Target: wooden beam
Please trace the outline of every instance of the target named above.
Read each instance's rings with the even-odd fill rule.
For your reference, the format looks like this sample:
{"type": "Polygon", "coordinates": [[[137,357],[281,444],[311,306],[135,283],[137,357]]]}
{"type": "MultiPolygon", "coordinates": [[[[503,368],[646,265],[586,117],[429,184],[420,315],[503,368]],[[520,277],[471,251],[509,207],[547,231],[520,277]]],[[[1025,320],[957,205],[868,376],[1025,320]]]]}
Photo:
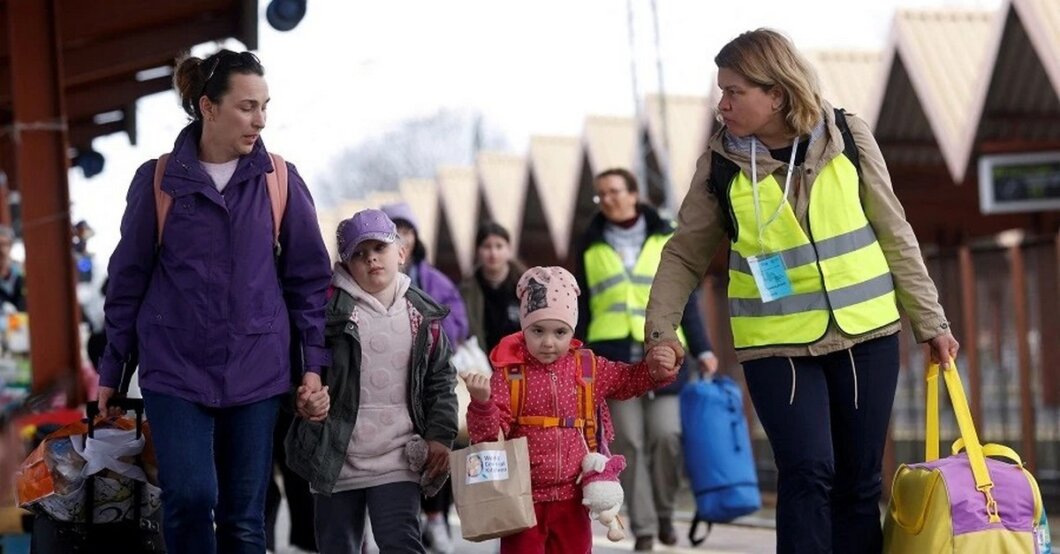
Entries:
{"type": "Polygon", "coordinates": [[[177,54],[191,45],[232,37],[238,29],[234,16],[225,13],[224,17],[217,16],[198,21],[189,21],[160,28],[141,28],[107,41],[64,50],[64,81],[71,87],[172,63],[177,54]]]}
{"type": "Polygon", "coordinates": [[[1008,248],[1011,267],[1011,284],[1012,288],[1015,320],[1015,336],[1018,356],[1021,424],[1020,428],[1021,442],[1021,455],[1032,474],[1036,469],[1036,429],[1034,417],[1034,401],[1032,392],[1030,348],[1028,340],[1029,327],[1027,309],[1027,296],[1025,288],[1026,274],[1021,244],[1015,244],[1008,248]]]}
{"type": "Polygon", "coordinates": [[[137,81],[133,78],[127,78],[104,83],[81,87],[72,91],[68,90],[66,97],[67,116],[71,120],[89,118],[97,114],[123,109],[127,105],[135,103],[141,97],[165,91],[172,87],[172,76],[168,75],[144,81],[137,81]]]}
{"type": "Polygon", "coordinates": [[[981,392],[981,378],[978,346],[977,285],[974,268],[974,262],[971,249],[966,243],[962,243],[958,251],[960,269],[962,305],[963,311],[963,332],[961,337],[962,349],[967,360],[967,369],[969,377],[969,397],[972,419],[982,425],[981,392]]]}
{"type": "Polygon", "coordinates": [[[1038,359],[1042,361],[1040,370],[1042,401],[1045,406],[1054,407],[1060,406],[1060,365],[1052,362],[1060,358],[1060,335],[1060,289],[1057,285],[1060,281],[1060,263],[1056,257],[1060,254],[1052,248],[1059,245],[1050,244],[1034,248],[1038,261],[1037,282],[1040,306],[1039,313],[1039,337],[1053,337],[1053,340],[1038,340],[1038,359]]]}
{"type": "Polygon", "coordinates": [[[238,0],[240,7],[239,22],[240,20],[239,33],[234,37],[241,41],[248,50],[258,50],[258,29],[259,23],[258,0],[238,0]]]}
{"type": "Polygon", "coordinates": [[[126,130],[126,122],[123,120],[118,120],[102,124],[96,124],[90,119],[70,123],[68,129],[69,144],[79,148],[84,148],[89,146],[94,138],[111,134],[122,132],[126,130]]]}
{"type": "Polygon", "coordinates": [[[195,21],[221,13],[234,12],[241,0],[154,0],[147,2],[140,0],[108,0],[104,2],[87,2],[83,0],[57,0],[62,16],[60,34],[64,46],[77,46],[94,41],[103,40],[147,28],[162,28],[177,22],[188,20],[195,21]]]}
{"type": "Polygon", "coordinates": [[[81,362],[79,328],[79,307],[75,293],[67,176],[67,147],[62,98],[62,55],[59,43],[56,7],[52,0],[9,0],[7,4],[9,18],[8,35],[11,60],[13,105],[16,125],[23,127],[16,138],[16,161],[22,186],[22,228],[26,251],[27,301],[31,326],[30,343],[33,390],[40,391],[58,383],[69,390],[68,403],[75,406],[83,400],[79,379],[81,362]]]}
{"type": "Polygon", "coordinates": [[[1060,149],[1060,141],[1009,140],[1004,141],[997,141],[983,142],[976,145],[976,152],[980,154],[994,154],[1021,153],[1060,149]]]}

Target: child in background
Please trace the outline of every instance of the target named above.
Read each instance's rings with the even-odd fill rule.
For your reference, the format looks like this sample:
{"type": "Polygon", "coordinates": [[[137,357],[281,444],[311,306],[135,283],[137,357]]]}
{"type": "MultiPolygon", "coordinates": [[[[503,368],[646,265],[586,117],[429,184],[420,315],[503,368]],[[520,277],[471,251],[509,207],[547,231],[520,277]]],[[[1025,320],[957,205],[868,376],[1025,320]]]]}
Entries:
{"type": "Polygon", "coordinates": [[[321,377],[330,394],[320,403],[307,391],[299,391],[298,404],[303,419],[296,420],[286,440],[289,466],[310,482],[314,494],[316,539],[321,554],[360,554],[366,510],[380,551],[390,553],[423,553],[419,524],[421,482],[445,477],[448,470],[448,454],[457,431],[455,373],[450,364],[450,345],[439,325],[448,312],[411,284],[409,278],[398,271],[405,256],[395,225],[383,212],[369,208],[340,223],[337,233],[340,262],[334,266],[333,291],[326,309],[325,339],[332,356],[332,365],[321,377]],[[419,436],[428,443],[423,475],[411,469],[406,447],[419,436]]]}
{"type": "MultiPolygon", "coordinates": [[[[538,525],[533,528],[501,539],[501,554],[540,553],[586,553],[591,551],[592,535],[587,510],[582,504],[581,487],[575,483],[581,471],[581,463],[589,449],[583,429],[573,426],[538,426],[531,421],[549,418],[570,422],[580,419],[578,392],[583,373],[575,358],[581,343],[572,336],[578,319],[578,297],[580,291],[573,276],[561,267],[533,267],[522,276],[517,286],[522,331],[505,337],[491,353],[491,362],[495,368],[492,378],[478,374],[462,373],[472,399],[468,412],[468,427],[472,443],[495,440],[501,430],[506,438],[527,437],[531,462],[531,482],[538,525]],[[510,404],[509,368],[521,368],[525,401],[520,414],[513,415],[510,404]],[[525,422],[516,421],[516,415],[525,422]]],[[[679,353],[666,345],[649,350],[643,362],[631,365],[597,358],[593,381],[594,403],[602,412],[598,420],[604,427],[604,441],[614,435],[609,428],[604,398],[626,399],[638,396],[674,381],[680,364],[679,353]]],[[[592,363],[592,354],[586,350],[582,363],[592,363]]]]}

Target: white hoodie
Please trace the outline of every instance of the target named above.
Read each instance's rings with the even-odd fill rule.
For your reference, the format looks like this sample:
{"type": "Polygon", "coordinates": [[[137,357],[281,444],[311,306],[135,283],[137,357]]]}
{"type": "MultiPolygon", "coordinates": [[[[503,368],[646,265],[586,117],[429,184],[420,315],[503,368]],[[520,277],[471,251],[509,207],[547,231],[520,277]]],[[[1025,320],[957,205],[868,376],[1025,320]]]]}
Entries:
{"type": "Polygon", "coordinates": [[[400,272],[395,278],[396,291],[393,304],[387,307],[360,287],[342,264],[336,264],[332,281],[334,286],[350,294],[355,300],[355,314],[351,314],[351,320],[357,322],[361,346],[360,395],[357,417],[350,443],[347,448],[346,462],[336,482],[333,493],[405,481],[419,482],[419,475],[411,470],[403,447],[414,437],[414,429],[408,405],[410,360],[413,341],[408,303],[405,297],[412,281],[400,272]]]}

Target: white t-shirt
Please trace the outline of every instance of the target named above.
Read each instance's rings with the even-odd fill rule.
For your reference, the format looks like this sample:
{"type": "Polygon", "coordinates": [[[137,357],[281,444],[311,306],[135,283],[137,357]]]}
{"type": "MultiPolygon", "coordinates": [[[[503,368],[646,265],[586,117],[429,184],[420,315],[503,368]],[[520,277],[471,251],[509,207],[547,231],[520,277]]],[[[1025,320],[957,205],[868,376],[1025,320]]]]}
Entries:
{"type": "Polygon", "coordinates": [[[212,180],[218,192],[223,192],[229,181],[237,168],[238,158],[228,162],[220,163],[211,163],[200,161],[203,167],[212,180]]]}

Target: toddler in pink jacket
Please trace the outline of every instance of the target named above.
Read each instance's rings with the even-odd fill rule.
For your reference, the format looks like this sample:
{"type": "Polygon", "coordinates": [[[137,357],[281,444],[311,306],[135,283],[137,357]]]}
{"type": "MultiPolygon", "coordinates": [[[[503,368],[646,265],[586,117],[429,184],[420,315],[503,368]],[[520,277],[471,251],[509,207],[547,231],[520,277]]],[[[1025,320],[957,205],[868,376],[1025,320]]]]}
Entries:
{"type": "Polygon", "coordinates": [[[573,338],[578,312],[579,289],[573,276],[561,267],[533,267],[524,274],[517,285],[522,331],[505,337],[490,354],[494,372],[492,378],[478,374],[462,373],[472,399],[466,416],[472,443],[497,439],[499,431],[507,438],[527,437],[531,462],[531,480],[538,526],[501,539],[501,554],[517,554],[525,552],[573,553],[582,554],[591,551],[592,537],[588,512],[582,504],[581,489],[577,481],[594,435],[605,442],[612,437],[605,399],[629,399],[674,381],[680,366],[679,354],[665,345],[651,349],[640,364],[627,364],[596,357],[573,338]],[[591,376],[596,419],[588,422],[583,407],[586,376],[591,376]],[[518,398],[511,397],[513,378],[520,380],[518,398]],[[603,432],[587,434],[586,425],[598,425],[603,432]],[[584,364],[596,364],[589,370],[584,364]]]}

